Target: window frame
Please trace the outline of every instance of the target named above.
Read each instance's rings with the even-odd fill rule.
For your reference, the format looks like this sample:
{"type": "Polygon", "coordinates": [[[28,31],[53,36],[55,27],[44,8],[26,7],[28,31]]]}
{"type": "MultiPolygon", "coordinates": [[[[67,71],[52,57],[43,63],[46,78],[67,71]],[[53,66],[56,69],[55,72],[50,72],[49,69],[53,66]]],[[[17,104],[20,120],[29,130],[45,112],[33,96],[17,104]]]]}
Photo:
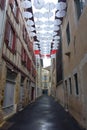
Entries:
{"type": "Polygon", "coordinates": [[[69,83],[70,93],[72,96],[72,80],[70,76],[69,78],[69,83]]]}
{"type": "Polygon", "coordinates": [[[71,34],[70,36],[70,30],[69,21],[66,28],[66,34],[68,46],[69,46],[71,38],[70,39],[71,34]]]}
{"type": "Polygon", "coordinates": [[[79,89],[78,78],[78,74],[76,73],[74,75],[74,79],[75,89],[75,93],[78,97],[79,93],[79,89]]]}
{"type": "Polygon", "coordinates": [[[85,1],[81,0],[74,0],[75,5],[76,9],[77,17],[79,19],[83,11],[85,4],[87,3],[86,0],[85,1]]]}
{"type": "Polygon", "coordinates": [[[19,12],[20,10],[18,5],[17,0],[9,0],[9,3],[13,14],[15,18],[17,23],[19,23],[19,18],[18,20],[19,16],[19,12]],[[15,9],[16,9],[16,10],[15,11],[15,9]]]}
{"type": "Polygon", "coordinates": [[[5,33],[4,40],[7,47],[13,54],[16,54],[16,33],[13,27],[9,21],[8,19],[6,20],[5,33]]]}

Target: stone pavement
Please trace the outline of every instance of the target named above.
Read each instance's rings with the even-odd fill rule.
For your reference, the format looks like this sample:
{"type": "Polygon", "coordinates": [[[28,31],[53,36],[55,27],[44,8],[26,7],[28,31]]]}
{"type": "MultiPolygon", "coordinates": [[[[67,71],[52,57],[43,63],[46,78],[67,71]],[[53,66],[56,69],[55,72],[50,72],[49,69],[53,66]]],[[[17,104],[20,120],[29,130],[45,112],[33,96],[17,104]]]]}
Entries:
{"type": "Polygon", "coordinates": [[[8,120],[7,121],[7,122],[0,130],[82,130],[77,123],[69,114],[69,113],[64,110],[62,106],[51,97],[49,96],[43,95],[34,102],[28,105],[25,109],[20,112],[16,114],[11,118],[8,120]]]}

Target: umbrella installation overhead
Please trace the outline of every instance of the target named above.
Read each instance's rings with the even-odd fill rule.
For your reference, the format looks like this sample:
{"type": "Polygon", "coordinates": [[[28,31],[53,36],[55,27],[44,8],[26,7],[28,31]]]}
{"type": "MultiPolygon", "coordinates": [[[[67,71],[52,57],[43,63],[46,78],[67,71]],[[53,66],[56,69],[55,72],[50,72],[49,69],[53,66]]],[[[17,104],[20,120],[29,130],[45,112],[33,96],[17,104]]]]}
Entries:
{"type": "Polygon", "coordinates": [[[55,58],[56,51],[58,50],[58,46],[60,42],[60,27],[62,23],[62,20],[66,13],[66,0],[22,0],[22,2],[21,4],[24,9],[23,16],[26,20],[27,29],[31,37],[35,37],[34,42],[34,46],[33,44],[35,55],[41,58],[47,58],[45,57],[51,58],[55,58]],[[30,11],[30,8],[32,8],[32,11],[30,11]],[[33,20],[32,18],[33,16],[33,20]]]}

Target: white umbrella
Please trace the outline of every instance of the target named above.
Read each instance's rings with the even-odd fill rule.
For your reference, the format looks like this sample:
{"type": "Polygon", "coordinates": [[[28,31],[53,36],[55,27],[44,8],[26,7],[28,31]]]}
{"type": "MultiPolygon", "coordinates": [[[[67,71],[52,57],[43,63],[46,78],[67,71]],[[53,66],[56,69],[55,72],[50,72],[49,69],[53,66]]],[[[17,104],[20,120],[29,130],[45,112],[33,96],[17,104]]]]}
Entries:
{"type": "Polygon", "coordinates": [[[57,40],[61,39],[60,38],[60,36],[56,36],[52,39],[57,40]]]}
{"type": "Polygon", "coordinates": [[[58,44],[60,42],[58,40],[54,40],[53,42],[54,44],[58,44]]]}
{"type": "Polygon", "coordinates": [[[27,0],[21,2],[21,6],[26,9],[29,8],[33,7],[32,6],[31,2],[27,0]]]}
{"type": "Polygon", "coordinates": [[[38,36],[37,36],[39,40],[43,41],[44,42],[48,41],[49,43],[52,39],[52,34],[46,35],[48,34],[43,34],[39,35],[38,33],[38,36]]]}
{"type": "Polygon", "coordinates": [[[54,25],[49,25],[51,26],[47,25],[46,25],[42,28],[46,29],[47,28],[53,29],[54,27],[54,25]]]}
{"type": "Polygon", "coordinates": [[[54,25],[61,25],[62,21],[60,19],[56,19],[54,22],[54,25]]]}
{"type": "Polygon", "coordinates": [[[36,36],[36,33],[31,32],[30,35],[31,36],[36,36]]]}
{"type": "Polygon", "coordinates": [[[53,47],[58,47],[60,45],[56,44],[53,44],[53,47]]]}
{"type": "Polygon", "coordinates": [[[47,35],[45,36],[51,35],[52,32],[50,31],[42,30],[38,33],[41,35],[45,35],[43,36],[47,35]]]}
{"type": "Polygon", "coordinates": [[[34,31],[37,30],[33,27],[32,27],[27,28],[31,31],[34,31]]]}
{"type": "Polygon", "coordinates": [[[57,32],[53,32],[53,36],[57,35],[57,32]]]}
{"type": "Polygon", "coordinates": [[[49,3],[49,2],[46,4],[45,4],[44,8],[48,10],[53,10],[55,8],[55,4],[52,2],[49,3]]]}
{"type": "Polygon", "coordinates": [[[37,13],[34,13],[34,17],[39,18],[43,17],[43,13],[39,12],[35,12],[37,13]]]}
{"type": "Polygon", "coordinates": [[[41,46],[40,49],[46,49],[44,50],[48,51],[52,48],[49,46],[41,46]]]}
{"type": "Polygon", "coordinates": [[[39,25],[43,25],[43,21],[35,21],[35,24],[41,26],[39,25]]]}
{"type": "Polygon", "coordinates": [[[61,18],[65,16],[66,12],[63,10],[61,11],[57,11],[56,16],[56,17],[61,18]]]}
{"type": "Polygon", "coordinates": [[[43,44],[39,47],[51,47],[47,45],[49,44],[43,44]]]}
{"type": "Polygon", "coordinates": [[[44,27],[44,30],[49,31],[53,31],[53,27],[44,27]]]}
{"type": "Polygon", "coordinates": [[[28,12],[29,11],[24,11],[23,13],[23,17],[26,18],[31,18],[33,16],[32,13],[28,12]]]}
{"type": "Polygon", "coordinates": [[[40,31],[44,28],[42,26],[38,26],[38,28],[36,25],[36,30],[39,31],[40,31]]]}
{"type": "Polygon", "coordinates": [[[53,16],[53,12],[46,12],[42,15],[46,18],[49,18],[53,16]]]}
{"type": "Polygon", "coordinates": [[[54,31],[59,31],[60,29],[60,27],[58,26],[54,26],[54,31]]]}
{"type": "Polygon", "coordinates": [[[59,48],[57,47],[53,47],[53,50],[57,50],[59,48]]]}
{"type": "Polygon", "coordinates": [[[54,23],[54,21],[48,20],[44,22],[45,24],[49,25],[53,25],[54,23]]]}
{"type": "Polygon", "coordinates": [[[57,5],[57,10],[61,11],[62,10],[66,9],[66,2],[58,2],[57,5]]]}
{"type": "Polygon", "coordinates": [[[26,24],[27,22],[27,25],[34,25],[34,22],[31,20],[27,20],[26,24]]]}
{"type": "Polygon", "coordinates": [[[34,5],[36,9],[41,9],[44,5],[45,4],[44,0],[34,0],[34,5]]]}
{"type": "Polygon", "coordinates": [[[49,54],[50,52],[50,50],[44,50],[44,52],[42,48],[41,53],[44,54],[49,54]]]}

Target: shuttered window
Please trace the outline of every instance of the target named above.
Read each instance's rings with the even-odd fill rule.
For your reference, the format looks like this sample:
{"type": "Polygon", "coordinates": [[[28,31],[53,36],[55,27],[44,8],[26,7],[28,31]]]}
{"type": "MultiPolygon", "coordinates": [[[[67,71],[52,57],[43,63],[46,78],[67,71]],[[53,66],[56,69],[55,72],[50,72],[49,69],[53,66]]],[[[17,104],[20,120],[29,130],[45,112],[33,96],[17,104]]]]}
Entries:
{"type": "Polygon", "coordinates": [[[27,57],[26,52],[24,48],[25,47],[22,47],[21,54],[21,60],[23,65],[27,65],[26,64],[27,57]]]}
{"type": "Polygon", "coordinates": [[[15,32],[8,20],[6,22],[5,35],[5,42],[8,48],[14,53],[16,51],[15,49],[16,45],[15,47],[16,43],[16,37],[15,32]]]}
{"type": "Polygon", "coordinates": [[[9,34],[11,27],[11,26],[8,20],[6,21],[5,34],[5,42],[7,46],[9,42],[9,38],[10,32],[9,34]]]}
{"type": "Polygon", "coordinates": [[[79,19],[83,10],[84,7],[87,3],[87,1],[85,0],[74,0],[76,9],[77,17],[79,19]]]}
{"type": "Polygon", "coordinates": [[[13,13],[17,21],[18,23],[19,21],[19,17],[18,19],[19,15],[19,8],[16,0],[9,0],[9,3],[11,7],[13,13]]]}
{"type": "Polygon", "coordinates": [[[70,31],[69,22],[66,29],[67,40],[68,46],[70,43],[70,31]]]}
{"type": "Polygon", "coordinates": [[[0,0],[0,8],[3,10],[5,8],[5,4],[6,0],[0,0]]]}
{"type": "Polygon", "coordinates": [[[27,44],[28,40],[28,36],[27,31],[25,27],[25,25],[23,25],[23,38],[26,44],[27,44]]]}

